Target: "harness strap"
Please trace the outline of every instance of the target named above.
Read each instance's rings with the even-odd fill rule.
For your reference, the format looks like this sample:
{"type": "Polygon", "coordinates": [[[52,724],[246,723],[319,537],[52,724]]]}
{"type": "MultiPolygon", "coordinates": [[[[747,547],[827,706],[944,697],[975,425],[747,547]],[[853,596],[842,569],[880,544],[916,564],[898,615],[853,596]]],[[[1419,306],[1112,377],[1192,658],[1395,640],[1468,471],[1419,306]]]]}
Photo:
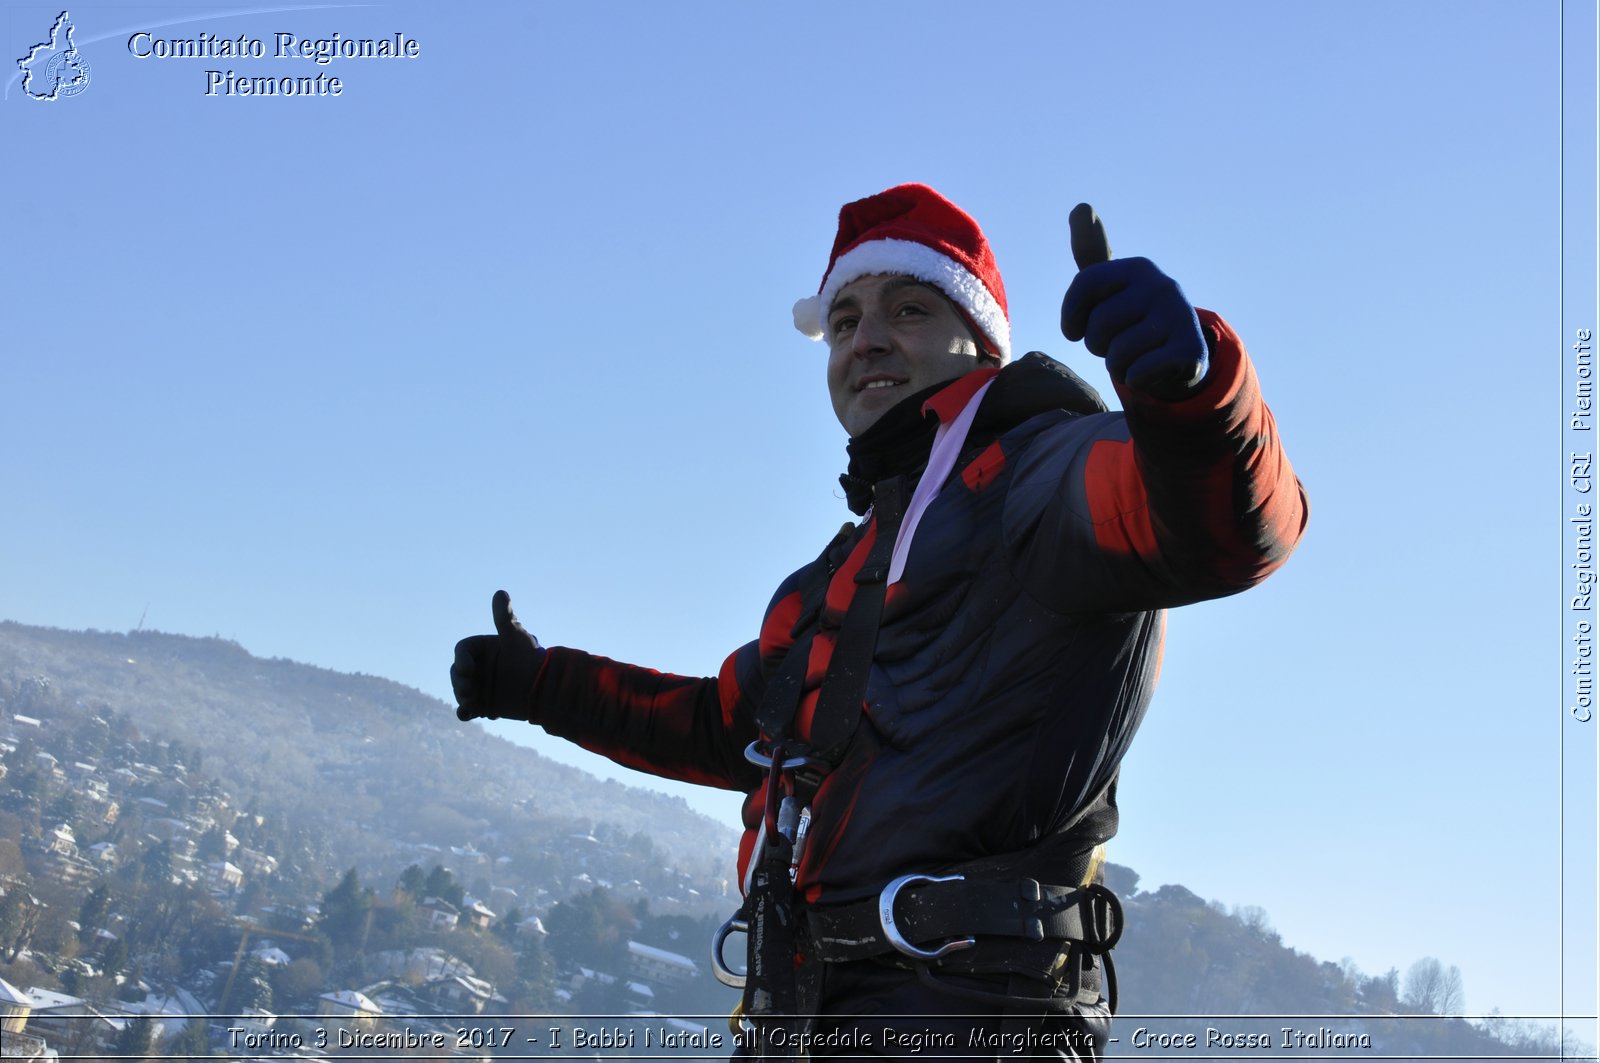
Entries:
{"type": "MultiPolygon", "coordinates": [[[[1071,887],[1048,885],[1028,878],[1002,881],[947,880],[904,888],[892,898],[892,911],[886,920],[882,898],[836,907],[813,907],[806,910],[814,956],[825,962],[846,962],[897,953],[910,956],[889,935],[888,924],[904,942],[932,947],[960,939],[1008,939],[1020,943],[1076,943],[1093,955],[1102,955],[1114,946],[1121,933],[1121,911],[1114,895],[1101,886],[1071,887]]],[[[940,965],[955,964],[965,949],[940,958],[940,965]]]]}
{"type": "Polygon", "coordinates": [[[754,716],[755,721],[762,732],[777,739],[785,735],[797,709],[803,690],[804,677],[817,622],[832,573],[836,570],[839,559],[837,555],[854,527],[848,523],[824,549],[815,563],[821,570],[821,575],[804,591],[798,616],[790,632],[791,644],[781,665],[767,681],[754,716]]]}
{"type": "Polygon", "coordinates": [[[810,727],[810,747],[829,764],[838,765],[859,724],[887,592],[888,575],[897,535],[906,507],[905,480],[897,476],[874,485],[875,540],[855,578],[856,586],[840,627],[810,727]]]}
{"type": "MultiPolygon", "coordinates": [[[[788,770],[789,798],[796,808],[808,807],[825,773],[840,762],[859,724],[885,598],[888,569],[905,504],[904,480],[896,478],[874,486],[875,539],[862,566],[831,655],[806,744],[794,740],[793,730],[820,611],[835,569],[836,550],[847,534],[843,531],[823,554],[825,573],[806,593],[786,658],[766,690],[756,713],[757,724],[772,744],[763,847],[752,856],[752,872],[742,914],[747,926],[748,971],[743,998],[744,1013],[763,1037],[781,1030],[796,1032],[804,1026],[803,1013],[815,1007],[815,966],[804,962],[809,978],[796,970],[805,931],[795,907],[791,868],[793,840],[777,829],[773,812],[784,784],[786,752],[821,763],[821,769],[788,770]]],[[[763,1041],[761,1055],[779,1057],[789,1053],[769,1050],[763,1041]]]]}

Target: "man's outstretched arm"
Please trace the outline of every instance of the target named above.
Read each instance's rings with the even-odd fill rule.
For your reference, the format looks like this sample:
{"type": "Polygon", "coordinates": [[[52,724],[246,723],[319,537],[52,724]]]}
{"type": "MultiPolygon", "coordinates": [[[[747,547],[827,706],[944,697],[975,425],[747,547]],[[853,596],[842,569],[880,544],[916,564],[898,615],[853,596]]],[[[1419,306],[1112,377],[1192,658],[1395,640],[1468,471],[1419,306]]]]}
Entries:
{"type": "Polygon", "coordinates": [[[729,656],[717,678],[677,676],[561,647],[542,648],[513,615],[508,593],[499,591],[491,601],[496,634],[472,636],[458,643],[451,675],[460,719],[505,718],[529,722],[628,767],[687,782],[736,789],[747,789],[756,770],[742,759],[743,748],[756,737],[746,691],[759,685],[760,663],[754,642],[729,656]]]}

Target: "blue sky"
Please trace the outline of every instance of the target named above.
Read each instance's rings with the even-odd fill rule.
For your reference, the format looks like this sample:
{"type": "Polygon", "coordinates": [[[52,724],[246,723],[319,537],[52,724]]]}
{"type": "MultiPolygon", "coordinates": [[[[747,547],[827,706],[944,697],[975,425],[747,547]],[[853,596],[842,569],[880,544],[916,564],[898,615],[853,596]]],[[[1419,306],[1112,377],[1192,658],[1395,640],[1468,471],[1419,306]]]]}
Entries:
{"type": "MultiPolygon", "coordinates": [[[[2,106],[8,256],[1,267],[0,617],[50,626],[224,635],[257,654],[387,676],[444,698],[453,641],[489,627],[489,595],[503,585],[540,639],[680,673],[709,674],[754,631],[772,588],[849,517],[837,487],[844,438],[826,402],[822,349],[792,331],[790,303],[816,289],[840,203],[910,179],[933,184],[981,219],[1005,276],[1018,350],[1045,349],[1099,384],[1104,368],[1057,331],[1071,205],[1094,202],[1118,253],[1148,255],[1243,335],[1313,508],[1309,537],[1287,567],[1255,592],[1172,615],[1162,688],[1124,769],[1115,861],[1231,905],[1261,905],[1289,945],[1377,973],[1431,955],[1464,970],[1469,1010],[1541,1015],[1567,1011],[1594,1014],[1594,730],[1567,717],[1565,406],[1571,329],[1594,324],[1593,5],[1567,5],[1568,132],[1561,130],[1562,8],[1554,2],[998,4],[986,17],[967,4],[884,1],[865,5],[556,3],[307,7],[105,4],[71,8],[89,87],[50,104],[27,99],[11,66],[2,106]],[[272,59],[276,33],[415,38],[416,59],[272,59]],[[207,97],[207,71],[341,78],[339,97],[207,97]],[[160,37],[261,37],[268,59],[135,58],[127,38],[142,29],[160,37]],[[1484,917],[1511,892],[1521,903],[1512,955],[1483,941],[1484,917]]],[[[6,3],[8,60],[46,36],[60,7],[6,3]]],[[[736,800],[714,794],[699,804],[732,823],[736,800]]],[[[558,743],[520,726],[505,732],[566,757],[558,743]]]]}

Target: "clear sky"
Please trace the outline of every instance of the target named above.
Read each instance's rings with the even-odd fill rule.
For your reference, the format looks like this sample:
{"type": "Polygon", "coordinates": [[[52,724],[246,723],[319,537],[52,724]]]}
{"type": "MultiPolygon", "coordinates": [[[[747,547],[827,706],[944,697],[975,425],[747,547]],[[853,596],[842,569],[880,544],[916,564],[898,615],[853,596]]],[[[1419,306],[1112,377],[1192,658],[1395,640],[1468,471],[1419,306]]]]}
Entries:
{"type": "MultiPolygon", "coordinates": [[[[1147,254],[1242,333],[1313,507],[1309,536],[1288,566],[1255,592],[1172,615],[1162,687],[1124,769],[1115,861],[1231,905],[1261,905],[1289,945],[1375,973],[1431,955],[1464,970],[1469,1012],[1555,1014],[1565,962],[1568,1012],[1594,1014],[1594,725],[1571,719],[1567,461],[1572,329],[1594,325],[1593,4],[1567,5],[1568,133],[1562,131],[1563,8],[1550,2],[998,3],[673,3],[272,6],[98,4],[70,8],[87,87],[48,103],[27,98],[14,61],[47,37],[60,7],[7,1],[3,105],[5,257],[0,267],[0,617],[37,625],[227,636],[254,653],[386,676],[447,699],[452,643],[489,627],[490,593],[503,586],[540,639],[680,673],[714,674],[725,654],[752,637],[771,590],[849,517],[836,482],[844,441],[824,392],[824,351],[791,329],[791,302],[816,290],[840,203],[907,180],[930,182],[981,219],[1005,274],[1018,350],[1045,349],[1100,384],[1104,368],[1057,330],[1059,299],[1072,275],[1065,216],[1080,199],[1096,204],[1118,254],[1147,254]],[[415,39],[414,59],[274,59],[278,34],[415,39]],[[341,94],[258,98],[207,93],[210,69],[246,77],[339,77],[341,94]],[[151,41],[260,38],[266,57],[160,58],[151,41]]],[[[714,794],[701,805],[731,824],[737,801],[714,794]]],[[[513,733],[552,755],[559,744],[520,724],[513,733]]]]}

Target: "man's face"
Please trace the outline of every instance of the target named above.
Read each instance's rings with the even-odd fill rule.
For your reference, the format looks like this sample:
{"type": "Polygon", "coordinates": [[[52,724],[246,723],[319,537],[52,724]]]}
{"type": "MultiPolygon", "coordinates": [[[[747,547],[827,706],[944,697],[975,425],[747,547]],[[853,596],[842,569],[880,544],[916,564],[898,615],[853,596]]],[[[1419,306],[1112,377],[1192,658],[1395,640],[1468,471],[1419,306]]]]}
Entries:
{"type": "Polygon", "coordinates": [[[825,329],[830,351],[827,375],[834,411],[851,438],[860,435],[902,399],[932,385],[964,375],[980,366],[978,348],[962,316],[938,289],[905,275],[866,275],[843,287],[832,303],[825,329]]]}

